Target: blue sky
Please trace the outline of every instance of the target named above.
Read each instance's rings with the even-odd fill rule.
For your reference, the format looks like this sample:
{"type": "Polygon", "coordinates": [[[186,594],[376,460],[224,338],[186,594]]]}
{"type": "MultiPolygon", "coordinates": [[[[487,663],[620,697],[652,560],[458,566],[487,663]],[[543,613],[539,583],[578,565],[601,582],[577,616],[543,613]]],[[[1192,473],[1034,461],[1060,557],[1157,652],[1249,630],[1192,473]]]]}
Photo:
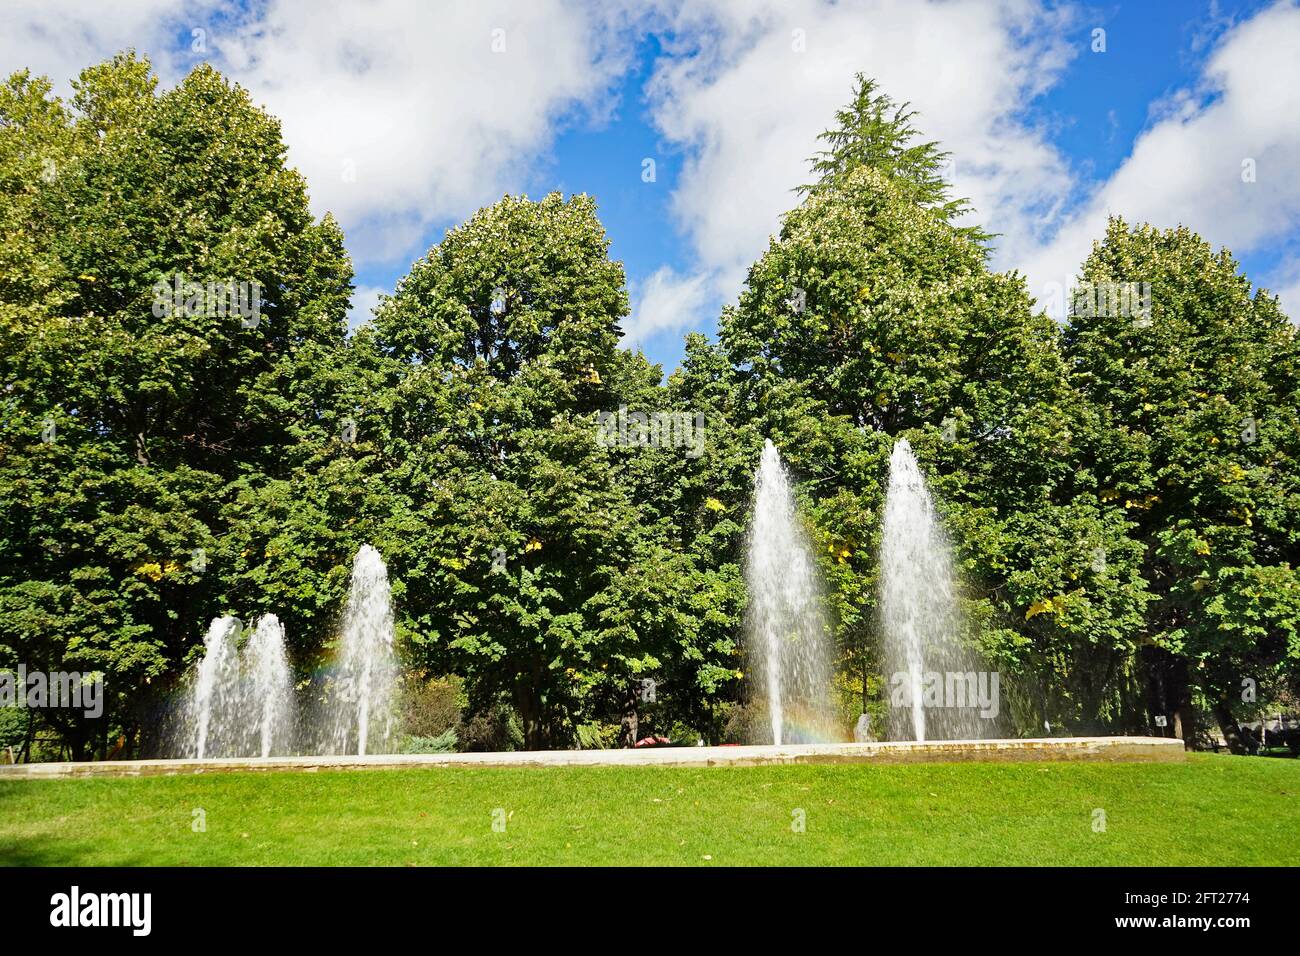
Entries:
{"type": "Polygon", "coordinates": [[[129,46],[151,55],[164,84],[174,83],[198,61],[212,61],[282,120],[292,162],[306,175],[317,212],[334,211],[344,224],[357,273],[356,322],[448,228],[505,192],[594,194],[616,258],[625,264],[634,305],[626,339],[671,371],[687,330],[714,332],[719,309],[738,294],[746,266],[762,251],[805,176],[805,161],[860,70],[919,110],[918,126],[954,153],[954,188],[975,201],[979,222],[1000,235],[994,265],[1024,271],[1033,295],[1070,280],[1109,211],[1168,227],[1182,221],[1237,253],[1251,279],[1281,294],[1290,315],[1300,315],[1300,10],[1295,0],[1069,3],[1026,0],[696,0],[450,2],[309,0],[127,0],[113,5],[71,0],[11,0],[0,14],[0,70],[35,67],[63,88],[78,69],[129,46]],[[645,160],[655,161],[654,182],[642,180],[645,160]]]}

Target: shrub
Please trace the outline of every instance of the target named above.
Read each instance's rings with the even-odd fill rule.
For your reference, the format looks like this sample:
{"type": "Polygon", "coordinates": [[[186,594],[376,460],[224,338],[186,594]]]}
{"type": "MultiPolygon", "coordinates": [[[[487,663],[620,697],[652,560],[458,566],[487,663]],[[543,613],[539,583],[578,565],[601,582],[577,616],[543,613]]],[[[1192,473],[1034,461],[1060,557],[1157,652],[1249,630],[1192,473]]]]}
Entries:
{"type": "Polygon", "coordinates": [[[400,707],[402,730],[413,737],[440,737],[451,731],[454,736],[460,725],[465,702],[461,677],[451,676],[429,679],[421,675],[411,675],[403,683],[400,693],[400,707]]]}
{"type": "Polygon", "coordinates": [[[457,734],[455,729],[449,729],[436,736],[427,736],[409,735],[405,739],[400,752],[408,754],[434,754],[455,752],[457,748],[457,734]]]}

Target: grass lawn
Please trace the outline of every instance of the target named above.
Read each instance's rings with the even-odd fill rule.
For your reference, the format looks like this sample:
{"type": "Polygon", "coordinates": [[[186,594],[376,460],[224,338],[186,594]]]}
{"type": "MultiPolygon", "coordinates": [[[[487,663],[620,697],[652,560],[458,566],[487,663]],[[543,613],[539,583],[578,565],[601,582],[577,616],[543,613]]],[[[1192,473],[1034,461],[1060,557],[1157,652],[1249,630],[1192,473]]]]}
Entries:
{"type": "Polygon", "coordinates": [[[941,864],[1030,865],[1300,865],[1300,760],[1194,755],[1186,764],[1076,763],[861,765],[697,769],[667,768],[434,769],[253,773],[42,781],[0,781],[0,863],[46,865],[472,864],[865,865],[941,864]],[[203,809],[207,832],[193,832],[194,810],[203,809]],[[504,833],[492,829],[496,808],[506,821],[504,833]],[[1093,830],[1097,810],[1104,811],[1104,833],[1093,830]],[[802,810],[806,832],[792,828],[802,810]]]}

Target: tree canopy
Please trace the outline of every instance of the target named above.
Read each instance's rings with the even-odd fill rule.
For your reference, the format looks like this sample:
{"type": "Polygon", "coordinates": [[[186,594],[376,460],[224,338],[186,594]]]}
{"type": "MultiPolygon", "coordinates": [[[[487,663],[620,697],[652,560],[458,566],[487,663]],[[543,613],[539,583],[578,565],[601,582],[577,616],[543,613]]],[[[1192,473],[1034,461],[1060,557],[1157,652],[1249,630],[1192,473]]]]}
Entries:
{"type": "Polygon", "coordinates": [[[944,178],[949,156],[915,130],[915,114],[861,75],[812,164],[814,176],[722,316],[716,342],[694,332],[671,375],[620,345],[629,292],[591,196],[505,196],[445,233],[354,334],[345,327],[353,271],[336,221],[311,215],[305,181],[288,164],[277,121],[206,65],[162,92],[147,61],[127,53],[83,71],[66,101],[43,79],[20,71],[0,89],[0,666],[103,672],[110,695],[105,722],[49,711],[0,724],[28,753],[42,731],[72,755],[157,752],[160,715],[216,614],[276,612],[304,684],[331,650],[352,554],[370,542],[390,566],[401,655],[412,674],[453,678],[466,718],[511,721],[524,747],[625,745],[645,731],[713,742],[743,738],[749,689],[740,640],[747,598],[741,572],[754,468],[765,438],[775,441],[795,476],[801,514],[816,549],[838,650],[836,689],[846,730],[860,712],[883,708],[876,604],[879,544],[890,447],[907,437],[926,470],[960,564],[967,643],[1004,675],[1012,708],[1004,733],[1153,731],[1152,714],[1171,713],[1189,740],[1215,722],[1240,746],[1237,722],[1295,697],[1300,671],[1298,347],[1294,325],[1231,257],[1186,229],[1111,222],[1081,269],[1080,296],[1068,321],[1056,324],[1036,306],[1021,275],[989,268],[985,234],[944,178]],[[648,440],[670,422],[684,441],[648,440]]]}

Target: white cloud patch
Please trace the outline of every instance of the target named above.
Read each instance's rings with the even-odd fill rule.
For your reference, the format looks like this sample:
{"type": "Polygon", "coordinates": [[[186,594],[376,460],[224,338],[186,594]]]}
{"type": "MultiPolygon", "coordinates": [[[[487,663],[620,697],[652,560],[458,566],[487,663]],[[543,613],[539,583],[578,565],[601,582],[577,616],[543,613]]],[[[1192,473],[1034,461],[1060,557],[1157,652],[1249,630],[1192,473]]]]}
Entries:
{"type": "Polygon", "coordinates": [[[7,77],[13,71],[26,68],[50,78],[57,93],[65,96],[71,92],[70,82],[85,68],[130,48],[150,55],[162,80],[172,82],[183,68],[178,62],[180,51],[193,42],[192,29],[200,29],[211,20],[214,12],[228,6],[220,0],[117,0],[113,2],[88,3],[83,0],[5,0],[0,15],[0,73],[7,77]]]}
{"type": "Polygon", "coordinates": [[[670,18],[679,41],[657,67],[648,91],[655,122],[666,138],[685,149],[688,157],[674,199],[674,212],[689,238],[699,266],[717,290],[738,290],[746,269],[779,226],[779,215],[798,201],[792,188],[810,180],[808,158],[821,147],[817,137],[849,99],[857,71],[872,77],[897,101],[911,100],[922,133],[953,153],[955,193],[972,199],[980,222],[1000,233],[998,260],[1009,267],[1033,242],[1037,225],[1061,203],[1072,185],[1067,163],[1040,132],[1019,120],[1019,108],[1055,81],[1075,53],[1060,40],[1068,13],[1046,10],[1028,0],[933,2],[866,0],[731,3],[722,1],[680,8],[670,18]]]}
{"type": "Polygon", "coordinates": [[[522,183],[531,167],[549,146],[558,124],[576,109],[603,103],[610,83],[622,67],[594,13],[558,0],[429,3],[407,0],[297,2],[272,0],[250,28],[220,42],[223,64],[282,120],[291,160],[309,179],[315,208],[335,211],[348,233],[350,250],[361,260],[390,260],[406,253],[432,222],[460,218],[522,183]]]}
{"type": "Polygon", "coordinates": [[[643,345],[652,337],[663,332],[679,333],[685,329],[698,327],[706,317],[705,309],[711,304],[712,295],[707,277],[702,275],[682,276],[668,266],[659,269],[632,290],[633,310],[629,321],[625,323],[623,344],[628,347],[643,345]]]}
{"type": "Polygon", "coordinates": [[[382,287],[372,286],[361,286],[354,289],[350,301],[347,317],[349,331],[353,331],[372,320],[374,309],[378,306],[381,295],[391,295],[391,290],[382,287]]]}
{"type": "Polygon", "coordinates": [[[627,65],[601,10],[556,0],[457,0],[433,4],[416,0],[268,0],[247,10],[222,0],[138,0],[93,4],[56,0],[21,0],[5,9],[0,69],[30,66],[62,84],[84,67],[129,46],[151,56],[164,80],[173,81],[196,59],[206,57],[281,120],[290,162],[306,175],[315,212],[333,211],[344,227],[352,255],[360,263],[391,260],[422,251],[415,246],[432,223],[463,218],[480,205],[520,188],[566,119],[610,108],[609,86],[627,65]],[[191,29],[204,29],[204,52],[190,53],[191,29]]]}
{"type": "MultiPolygon", "coordinates": [[[[1064,219],[1051,241],[1024,258],[1022,266],[1036,295],[1050,283],[1065,284],[1075,276],[1093,241],[1103,236],[1107,217],[1113,211],[1132,223],[1149,222],[1164,229],[1183,223],[1215,245],[1226,245],[1238,254],[1248,253],[1291,234],[1300,218],[1300,61],[1300,6],[1282,1],[1228,31],[1208,57],[1198,89],[1177,92],[1165,105],[1158,119],[1138,138],[1123,165],[1078,209],[1064,219]],[[1254,182],[1243,180],[1245,172],[1253,172],[1254,182]]],[[[1282,292],[1290,315],[1297,315],[1300,299],[1295,286],[1282,292]]]]}

